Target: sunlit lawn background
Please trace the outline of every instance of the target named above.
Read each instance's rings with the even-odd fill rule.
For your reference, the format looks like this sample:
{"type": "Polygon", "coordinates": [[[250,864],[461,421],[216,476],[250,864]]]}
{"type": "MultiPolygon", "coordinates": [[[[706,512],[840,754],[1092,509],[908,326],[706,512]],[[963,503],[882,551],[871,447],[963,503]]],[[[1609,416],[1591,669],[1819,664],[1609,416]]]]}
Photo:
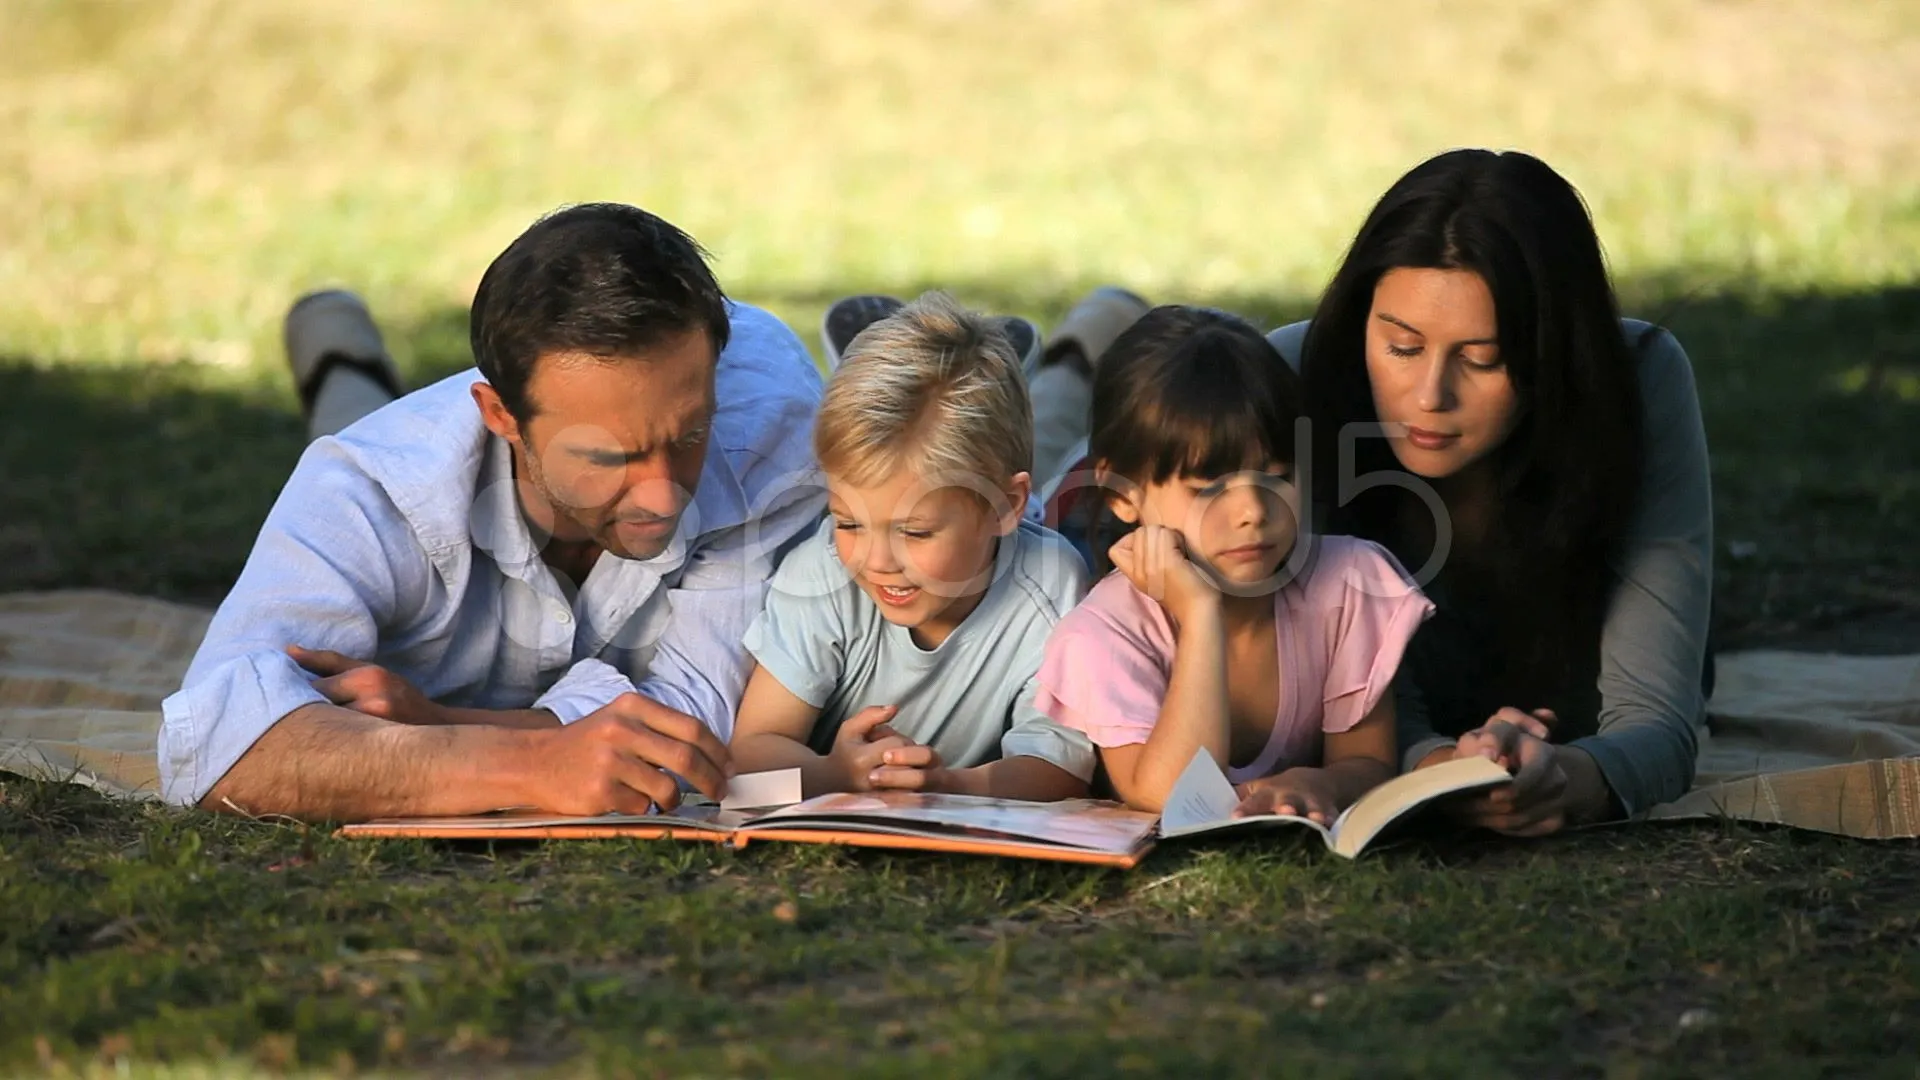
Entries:
{"type": "MultiPolygon", "coordinates": [[[[535,216],[565,202],[617,198],[660,212],[704,241],[728,290],[783,314],[810,343],[823,306],[843,292],[948,286],[969,302],[1053,320],[1088,286],[1117,281],[1156,298],[1218,303],[1268,323],[1304,316],[1373,199],[1416,160],[1454,145],[1522,147],[1552,162],[1588,197],[1630,313],[1667,321],[1694,357],[1715,461],[1721,643],[1911,652],[1920,638],[1920,4],[1889,2],[1013,3],[99,3],[0,0],[0,588],[109,587],[211,603],[224,592],[300,446],[300,422],[277,342],[280,315],[301,290],[342,283],[366,294],[412,378],[465,366],[465,305],[486,262],[535,216]]],[[[932,858],[663,850],[608,843],[535,851],[340,844],[289,827],[111,807],[56,787],[4,781],[0,809],[0,1066],[107,1068],[114,1063],[760,1073],[962,1071],[1070,1075],[1197,1068],[1246,1073],[1805,1074],[1823,1069],[1911,1075],[1920,1040],[1915,852],[1739,829],[1610,833],[1537,845],[1437,843],[1350,868],[1289,842],[1160,855],[1129,877],[932,858]]]]}

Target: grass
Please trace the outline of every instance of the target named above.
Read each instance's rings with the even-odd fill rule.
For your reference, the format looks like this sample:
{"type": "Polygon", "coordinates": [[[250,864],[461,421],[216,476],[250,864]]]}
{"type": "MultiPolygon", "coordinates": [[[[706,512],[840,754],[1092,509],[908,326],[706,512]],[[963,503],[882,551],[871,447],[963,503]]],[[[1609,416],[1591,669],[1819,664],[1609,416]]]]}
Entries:
{"type": "MultiPolygon", "coordinates": [[[[1713,453],[1719,544],[1716,626],[1723,645],[1913,651],[1920,634],[1920,28],[1912,4],[1696,0],[1127,5],[1052,3],[493,5],[435,0],[400,5],[12,2],[0,9],[0,589],[101,586],[209,602],[224,593],[301,445],[298,412],[278,359],[277,318],[299,290],[339,282],[367,293],[411,379],[464,367],[464,305],[486,261],[535,215],[563,202],[614,197],[657,209],[708,243],[727,287],[807,328],[840,292],[947,285],[971,302],[1049,320],[1102,280],[1278,321],[1304,316],[1372,199],[1412,162],[1449,145],[1523,146],[1548,158],[1587,195],[1630,311],[1667,321],[1693,355],[1713,453]]],[[[296,826],[109,804],[72,787],[0,778],[0,1071],[229,1075],[261,1070],[728,1074],[1911,1075],[1920,1033],[1917,849],[1715,826],[1596,832],[1540,843],[1435,838],[1350,866],[1286,841],[1160,852],[1132,875],[931,857],[611,843],[540,846],[341,842],[296,826]]]]}
{"type": "Polygon", "coordinates": [[[772,846],[745,852],[638,842],[476,846],[336,840],[292,827],[114,807],[72,787],[10,781],[0,825],[0,897],[10,923],[0,948],[0,1062],[184,1061],[344,1070],[414,1066],[461,1072],[545,1065],[612,1075],[1133,1075],[1192,1072],[1307,1076],[1908,1074],[1920,1040],[1920,921],[1910,904],[1920,873],[1911,845],[1842,844],[1790,834],[1717,827],[1591,833],[1546,845],[1434,842],[1351,865],[1290,842],[1159,852],[1134,873],[772,846]]]}

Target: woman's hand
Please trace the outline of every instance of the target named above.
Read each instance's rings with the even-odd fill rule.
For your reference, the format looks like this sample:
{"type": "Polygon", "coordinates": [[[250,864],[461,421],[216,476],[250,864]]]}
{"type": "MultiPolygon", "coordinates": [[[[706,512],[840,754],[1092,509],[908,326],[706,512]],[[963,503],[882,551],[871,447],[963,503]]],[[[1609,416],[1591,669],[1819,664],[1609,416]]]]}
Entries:
{"type": "Polygon", "coordinates": [[[1537,710],[1531,714],[1504,707],[1479,728],[1460,736],[1452,757],[1481,756],[1500,764],[1515,775],[1512,785],[1462,800],[1454,805],[1454,816],[1465,823],[1516,836],[1538,836],[1553,833],[1568,825],[1603,820],[1612,810],[1611,792],[1590,755],[1580,749],[1548,743],[1548,724],[1555,718],[1549,710],[1537,710]]]}
{"type": "Polygon", "coordinates": [[[1217,609],[1221,594],[1188,558],[1181,535],[1177,530],[1157,525],[1141,525],[1112,546],[1109,555],[1113,563],[1136,589],[1163,606],[1176,623],[1184,625],[1210,606],[1217,609]]]}

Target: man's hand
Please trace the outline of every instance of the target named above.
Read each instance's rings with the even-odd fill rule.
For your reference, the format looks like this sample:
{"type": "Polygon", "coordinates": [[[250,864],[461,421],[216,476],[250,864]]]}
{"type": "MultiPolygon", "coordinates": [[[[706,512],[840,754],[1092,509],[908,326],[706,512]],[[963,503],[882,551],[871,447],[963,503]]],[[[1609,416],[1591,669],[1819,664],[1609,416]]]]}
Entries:
{"type": "Polygon", "coordinates": [[[375,718],[415,725],[435,725],[453,722],[445,710],[404,678],[384,667],[328,650],[313,650],[291,644],[286,651],[303,669],[322,677],[312,685],[332,703],[375,718]]]}
{"type": "Polygon", "coordinates": [[[726,749],[704,723],[631,691],[574,724],[532,736],[539,739],[527,763],[530,801],[542,809],[569,815],[593,815],[609,812],[641,814],[656,806],[669,811],[681,801],[675,774],[712,799],[722,799],[731,770],[726,749]]]}
{"type": "Polygon", "coordinates": [[[1175,622],[1183,626],[1208,607],[1218,610],[1220,592],[1188,558],[1180,532],[1163,526],[1141,525],[1113,545],[1109,550],[1110,559],[1136,589],[1162,605],[1175,622]]]}
{"type": "Polygon", "coordinates": [[[1341,809],[1333,778],[1321,768],[1295,767],[1274,776],[1248,782],[1241,790],[1242,800],[1233,812],[1235,817],[1275,814],[1303,817],[1323,825],[1333,822],[1341,809]]]}
{"type": "Polygon", "coordinates": [[[897,706],[874,706],[862,710],[844,721],[837,732],[828,758],[838,779],[837,789],[845,791],[868,791],[875,787],[873,777],[882,764],[887,753],[916,745],[910,739],[895,733],[887,724],[898,712],[897,706]]]}

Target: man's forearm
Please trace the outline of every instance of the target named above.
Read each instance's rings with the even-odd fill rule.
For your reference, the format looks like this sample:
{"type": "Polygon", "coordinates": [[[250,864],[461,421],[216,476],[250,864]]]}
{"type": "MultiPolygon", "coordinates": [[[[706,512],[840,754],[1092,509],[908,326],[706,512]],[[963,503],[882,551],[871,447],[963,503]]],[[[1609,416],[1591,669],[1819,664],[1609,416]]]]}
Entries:
{"type": "Polygon", "coordinates": [[[312,704],[294,710],[264,733],[199,802],[202,808],[253,815],[282,815],[308,820],[356,821],[379,817],[475,814],[525,802],[527,794],[523,779],[532,733],[495,726],[419,726],[384,721],[329,704],[312,704]]]}
{"type": "Polygon", "coordinates": [[[562,726],[556,714],[543,709],[496,710],[488,709],[441,706],[442,723],[448,725],[480,725],[529,730],[552,729],[562,726]]]}

